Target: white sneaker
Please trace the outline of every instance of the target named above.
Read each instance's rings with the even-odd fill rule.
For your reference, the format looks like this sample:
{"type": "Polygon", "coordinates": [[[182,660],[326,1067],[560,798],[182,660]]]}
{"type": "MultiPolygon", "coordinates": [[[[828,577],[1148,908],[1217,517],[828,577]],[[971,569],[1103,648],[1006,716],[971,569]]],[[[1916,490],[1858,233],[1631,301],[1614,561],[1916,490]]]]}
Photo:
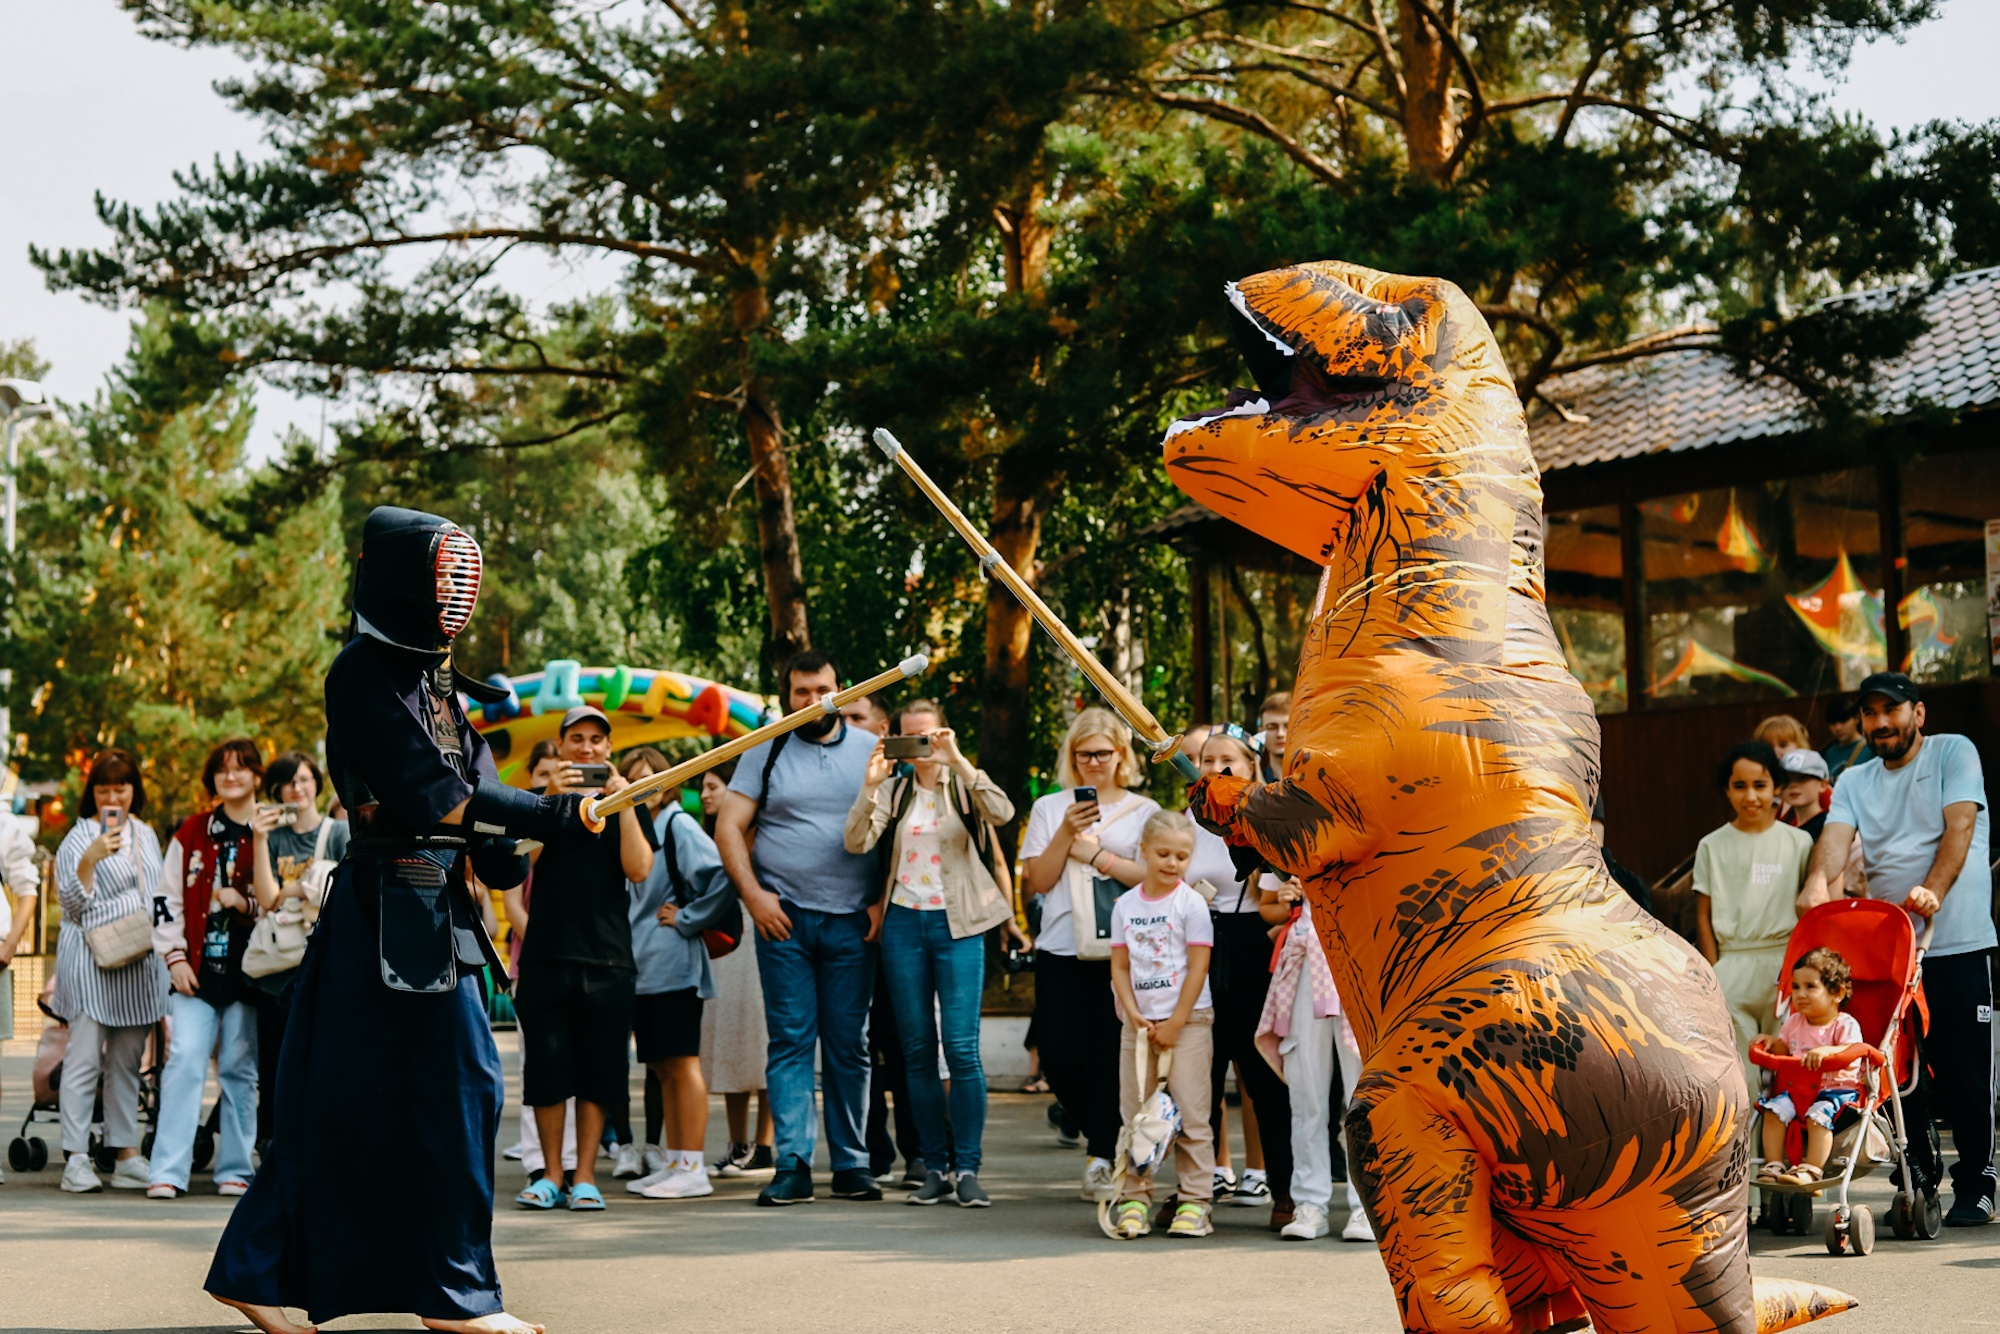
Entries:
{"type": "Polygon", "coordinates": [[[635,1195],[643,1194],[644,1190],[665,1180],[677,1170],[668,1165],[634,1180],[630,1180],[625,1183],[625,1191],[635,1195]]]}
{"type": "Polygon", "coordinates": [[[1093,1203],[1108,1196],[1114,1189],[1117,1183],[1117,1178],[1112,1164],[1109,1160],[1097,1157],[1090,1157],[1082,1179],[1081,1199],[1093,1203]]]}
{"type": "Polygon", "coordinates": [[[704,1166],[671,1172],[664,1179],[647,1186],[638,1193],[649,1199],[679,1199],[703,1197],[713,1193],[714,1189],[704,1166]]]}
{"type": "Polygon", "coordinates": [[[502,1157],[508,1161],[522,1161],[524,1157],[524,1148],[518,1143],[503,1150],[502,1157]]]}
{"type": "Polygon", "coordinates": [[[1281,1229],[1280,1236],[1287,1239],[1310,1240],[1325,1237],[1331,1234],[1327,1211],[1313,1204],[1301,1203],[1296,1206],[1294,1220],[1281,1229]]]}
{"type": "Polygon", "coordinates": [[[117,1162],[109,1183],[113,1189],[146,1190],[151,1182],[149,1160],[143,1155],[136,1155],[117,1162]]]}
{"type": "Polygon", "coordinates": [[[1342,1240],[1352,1242],[1375,1242],[1376,1237],[1366,1213],[1360,1209],[1353,1209],[1342,1231],[1342,1240]]]}
{"type": "Polygon", "coordinates": [[[642,1149],[642,1164],[645,1174],[650,1175],[668,1170],[671,1165],[667,1157],[660,1147],[648,1144],[642,1149]]]}
{"type": "Polygon", "coordinates": [[[616,1179],[625,1180],[639,1177],[645,1172],[639,1147],[635,1144],[622,1144],[616,1151],[611,1175],[616,1179]]]}
{"type": "Polygon", "coordinates": [[[103,1183],[91,1167],[88,1155],[76,1153],[67,1159],[59,1185],[61,1190],[70,1193],[97,1193],[103,1189],[103,1183]]]}

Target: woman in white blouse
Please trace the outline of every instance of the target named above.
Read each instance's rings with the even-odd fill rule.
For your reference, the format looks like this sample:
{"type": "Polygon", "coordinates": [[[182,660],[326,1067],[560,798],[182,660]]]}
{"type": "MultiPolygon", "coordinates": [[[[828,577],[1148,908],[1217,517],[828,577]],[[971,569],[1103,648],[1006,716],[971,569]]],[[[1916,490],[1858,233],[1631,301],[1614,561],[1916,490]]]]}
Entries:
{"type": "Polygon", "coordinates": [[[98,753],[91,766],[77,818],[56,853],[56,880],[63,922],[57,949],[57,981],[50,1008],[70,1026],[59,1099],[65,1167],[60,1189],[74,1193],[97,1192],[104,1186],[89,1161],[89,1131],[102,1072],[104,1141],[118,1156],[110,1185],[122,1189],[146,1190],[151,1167],[141,1152],[138,1125],[140,1064],[149,1032],[164,1014],[166,976],[150,945],[150,925],[162,864],[161,848],[153,830],[138,819],[147,803],[139,764],[127,751],[113,749],[98,753]],[[149,942],[142,954],[119,967],[100,968],[87,935],[137,916],[147,924],[137,932],[149,942]]]}
{"type": "Polygon", "coordinates": [[[987,1207],[991,1200],[979,1184],[987,1091],[979,1043],[986,932],[1011,919],[1011,899],[994,872],[995,829],[1013,818],[1014,805],[996,783],[962,754],[937,702],[921,699],[902,708],[895,719],[898,736],[930,738],[930,756],[913,760],[909,774],[897,775],[880,742],[871,756],[863,787],[847,817],[843,843],[850,853],[870,852],[889,836],[885,891],[888,899],[880,935],[880,960],[902,1042],[911,1108],[927,1170],[925,1182],[906,1199],[917,1206],[952,1201],[963,1207],[987,1207]],[[948,1100],[936,1066],[940,1037],[951,1083],[948,1100]]]}
{"type": "Polygon", "coordinates": [[[1119,893],[1144,878],[1138,845],[1146,818],[1161,807],[1147,795],[1127,789],[1142,783],[1144,771],[1133,749],[1129,730],[1107,709],[1082,710],[1070,726],[1057,759],[1058,791],[1039,798],[1031,808],[1020,852],[1026,893],[1042,896],[1042,928],[1036,943],[1036,1024],[1043,1072],[1059,1101],[1084,1134],[1088,1156],[1082,1195],[1093,1200],[1114,1183],[1112,1159],[1119,1130],[1120,1021],[1112,997],[1109,956],[1109,910],[1119,893]]]}

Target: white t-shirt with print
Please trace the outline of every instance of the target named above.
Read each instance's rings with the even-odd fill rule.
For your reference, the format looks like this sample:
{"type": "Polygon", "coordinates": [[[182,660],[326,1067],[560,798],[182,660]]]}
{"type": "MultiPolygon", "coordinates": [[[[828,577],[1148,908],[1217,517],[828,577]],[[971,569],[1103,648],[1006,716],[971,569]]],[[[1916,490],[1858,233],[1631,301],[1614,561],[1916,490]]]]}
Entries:
{"type": "Polygon", "coordinates": [[[936,791],[916,785],[913,800],[900,828],[899,860],[894,873],[890,897],[893,905],[923,911],[943,909],[942,848],[939,832],[939,808],[936,791]]]}
{"type": "MultiPolygon", "coordinates": [[[[1114,904],[1110,947],[1127,951],[1133,991],[1142,1017],[1153,1021],[1171,1018],[1188,977],[1188,946],[1214,946],[1213,925],[1206,902],[1183,881],[1163,899],[1147,898],[1142,885],[1126,891],[1114,904]]],[[[1206,975],[1194,1009],[1210,1008],[1212,1002],[1206,975]]]]}
{"type": "MultiPolygon", "coordinates": [[[[1099,819],[1090,832],[1097,837],[1103,849],[1122,859],[1138,859],[1140,838],[1146,819],[1161,807],[1154,799],[1129,791],[1116,806],[1100,805],[1099,819]]],[[[1061,876],[1041,898],[1042,912],[1041,931],[1035,941],[1037,951],[1072,957],[1076,951],[1070,889],[1061,876]]],[[[1069,809],[1075,804],[1074,789],[1062,789],[1039,798],[1031,808],[1019,854],[1024,863],[1047,850],[1069,809]]]]}

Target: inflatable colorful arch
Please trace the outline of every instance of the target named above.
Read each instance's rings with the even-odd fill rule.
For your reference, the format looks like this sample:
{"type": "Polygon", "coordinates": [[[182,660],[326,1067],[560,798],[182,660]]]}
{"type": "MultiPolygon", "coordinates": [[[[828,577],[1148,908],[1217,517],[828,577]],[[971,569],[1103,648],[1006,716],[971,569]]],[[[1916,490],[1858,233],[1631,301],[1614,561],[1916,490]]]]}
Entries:
{"type": "Polygon", "coordinates": [[[551,660],[541,672],[519,676],[491,675],[487,682],[508,691],[508,698],[491,705],[466,704],[468,717],[491,748],[503,780],[518,783],[525,779],[524,760],[536,741],[556,738],[563,713],[584,703],[598,706],[611,718],[614,750],[684,737],[735,738],[764,723],[770,705],[760,696],[700,678],[662,669],[584,666],[573,660],[551,660]]]}

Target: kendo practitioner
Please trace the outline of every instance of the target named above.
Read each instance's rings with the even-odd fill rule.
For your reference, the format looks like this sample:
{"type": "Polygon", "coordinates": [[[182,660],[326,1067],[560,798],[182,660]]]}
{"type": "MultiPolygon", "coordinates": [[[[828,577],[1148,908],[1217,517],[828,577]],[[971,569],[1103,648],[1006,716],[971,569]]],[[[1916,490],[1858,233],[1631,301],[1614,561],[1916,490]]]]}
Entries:
{"type": "Polygon", "coordinates": [[[261,1170],[229,1220],[204,1287],[269,1334],[309,1334],[282,1310],[302,1307],[314,1323],[360,1313],[415,1313],[429,1329],[484,1334],[541,1334],[505,1311],[490,1242],[494,1200],[492,1149],[503,1108],[503,1073],[488,1024],[480,968],[505,978],[472,899],[476,884],[509,889],[527,876],[517,839],[561,845],[584,831],[577,794],[537,796],[501,784],[486,744],[469,724],[457,694],[488,699],[492,688],[453,672],[449,649],[471,615],[481,581],[481,552],[471,536],[441,516],[380,506],[366,520],[353,595],[353,629],[325,679],[328,771],[353,821],[353,838],[330,888],[300,972],[279,1064],[278,1122],[261,1170]],[[394,1184],[385,1189],[365,1165],[392,1165],[394,1184]]]}

